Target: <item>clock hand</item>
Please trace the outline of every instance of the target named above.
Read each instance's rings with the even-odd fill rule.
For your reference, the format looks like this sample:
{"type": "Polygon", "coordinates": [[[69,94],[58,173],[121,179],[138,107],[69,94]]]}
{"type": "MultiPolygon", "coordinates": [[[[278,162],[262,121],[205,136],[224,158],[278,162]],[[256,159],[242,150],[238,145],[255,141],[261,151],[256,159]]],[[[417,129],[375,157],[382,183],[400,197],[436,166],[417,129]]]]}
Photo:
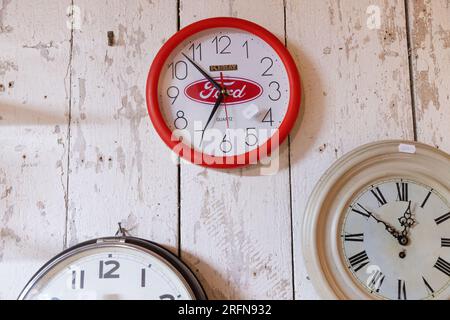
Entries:
{"type": "Polygon", "coordinates": [[[220,93],[210,114],[206,124],[202,132],[202,136],[201,139],[200,144],[202,143],[204,134],[211,120],[216,112],[222,101],[224,97],[222,93],[220,93]]]}
{"type": "Polygon", "coordinates": [[[411,201],[409,201],[408,207],[401,217],[398,219],[400,223],[403,228],[402,235],[406,238],[408,234],[410,229],[415,223],[416,222],[414,218],[412,218],[411,207],[411,201]]]}
{"type": "Polygon", "coordinates": [[[183,53],[181,54],[199,71],[217,90],[223,94],[224,94],[223,89],[214,79],[210,76],[199,66],[192,60],[186,55],[183,53]]]}
{"type": "Polygon", "coordinates": [[[358,206],[359,206],[371,217],[378,223],[382,223],[385,227],[385,229],[401,243],[402,243],[403,239],[401,240],[403,237],[396,229],[389,224],[382,220],[376,217],[373,213],[369,211],[360,204],[358,202],[358,206]]]}
{"type": "MultiPolygon", "coordinates": [[[[227,124],[227,128],[229,128],[229,121],[228,117],[227,106],[225,101],[226,99],[226,95],[228,94],[225,94],[224,101],[223,101],[225,112],[226,120],[227,124]]],[[[220,71],[221,84],[224,90],[226,91],[226,89],[224,83],[223,73],[221,72],[220,71]]]]}

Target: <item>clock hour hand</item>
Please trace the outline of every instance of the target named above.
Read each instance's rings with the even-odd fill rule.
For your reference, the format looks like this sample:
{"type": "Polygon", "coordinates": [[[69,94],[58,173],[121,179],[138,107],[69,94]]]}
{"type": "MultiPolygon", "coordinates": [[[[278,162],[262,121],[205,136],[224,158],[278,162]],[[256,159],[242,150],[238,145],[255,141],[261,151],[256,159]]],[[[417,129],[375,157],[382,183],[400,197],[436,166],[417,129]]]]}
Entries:
{"type": "Polygon", "coordinates": [[[205,132],[214,115],[218,109],[223,100],[224,97],[222,93],[220,93],[210,114],[206,124],[202,132],[202,134],[200,144],[202,143],[205,132]]]}
{"type": "Polygon", "coordinates": [[[199,72],[220,92],[224,91],[223,90],[223,88],[210,76],[199,66],[191,59],[185,54],[183,52],[182,54],[199,72]]]}
{"type": "Polygon", "coordinates": [[[412,216],[411,209],[411,201],[409,201],[408,207],[401,217],[398,219],[400,223],[403,228],[402,235],[405,237],[407,237],[410,228],[414,225],[416,221],[415,220],[412,216]]]}

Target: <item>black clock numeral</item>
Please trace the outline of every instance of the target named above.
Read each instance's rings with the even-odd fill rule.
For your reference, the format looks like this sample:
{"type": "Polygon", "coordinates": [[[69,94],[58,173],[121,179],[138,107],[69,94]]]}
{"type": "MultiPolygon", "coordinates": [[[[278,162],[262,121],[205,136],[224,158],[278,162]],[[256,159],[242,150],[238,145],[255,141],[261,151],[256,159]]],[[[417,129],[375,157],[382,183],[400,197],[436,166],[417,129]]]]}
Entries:
{"type": "Polygon", "coordinates": [[[231,39],[229,36],[225,35],[218,37],[217,36],[213,39],[212,43],[215,43],[216,54],[231,54],[231,52],[226,50],[230,47],[231,43],[231,39]],[[220,47],[219,49],[220,43],[224,43],[226,45],[221,49],[220,47]]]}
{"type": "Polygon", "coordinates": [[[437,269],[445,274],[450,277],[450,263],[440,257],[439,257],[437,261],[434,266],[437,269]]]}
{"type": "Polygon", "coordinates": [[[246,57],[248,60],[249,56],[249,51],[248,40],[244,42],[242,46],[243,47],[245,47],[246,53],[246,57]]]}
{"type": "Polygon", "coordinates": [[[438,225],[447,220],[450,219],[450,212],[447,213],[435,219],[436,224],[438,224],[438,225]]]}
{"type": "Polygon", "coordinates": [[[362,209],[360,210],[353,207],[350,207],[352,211],[361,215],[367,218],[370,218],[371,214],[369,211],[364,208],[361,204],[357,203],[357,205],[362,209]],[[361,211],[362,210],[364,211],[361,211]]]}
{"type": "Polygon", "coordinates": [[[114,260],[110,260],[106,261],[100,260],[99,265],[99,279],[105,279],[120,278],[120,274],[114,273],[120,268],[120,264],[118,261],[114,260]],[[110,266],[108,265],[112,265],[112,268],[108,271],[104,272],[105,266],[110,266]]]}
{"type": "Polygon", "coordinates": [[[177,99],[179,95],[179,89],[175,86],[170,86],[169,88],[168,86],[167,92],[166,90],[167,95],[171,100],[172,98],[171,105],[173,105],[177,99]]]}
{"type": "Polygon", "coordinates": [[[188,66],[186,62],[181,60],[174,63],[173,62],[167,66],[169,67],[167,68],[171,69],[172,80],[173,79],[183,80],[187,78],[188,74],[188,66]]]}
{"type": "Polygon", "coordinates": [[[185,117],[185,115],[184,111],[180,110],[176,112],[176,118],[174,121],[174,125],[176,129],[181,130],[185,130],[188,125],[188,121],[185,117]]]}
{"type": "Polygon", "coordinates": [[[406,289],[406,282],[404,280],[398,279],[398,300],[407,300],[406,289]]]}
{"type": "Polygon", "coordinates": [[[428,293],[433,295],[434,293],[434,291],[430,284],[428,283],[426,279],[422,276],[422,279],[426,288],[428,293]]]}
{"type": "Polygon", "coordinates": [[[202,59],[202,50],[201,43],[199,43],[196,47],[194,42],[189,48],[189,49],[192,53],[192,60],[194,61],[198,60],[195,58],[197,57],[196,52],[197,51],[198,51],[198,55],[200,62],[202,59]]]}
{"type": "Polygon", "coordinates": [[[261,76],[273,76],[273,73],[269,73],[269,72],[273,66],[274,62],[273,62],[272,58],[268,57],[263,57],[260,62],[261,64],[266,62],[263,61],[267,61],[269,62],[269,66],[267,68],[262,74],[261,76]]]}
{"type": "Polygon", "coordinates": [[[363,233],[359,233],[357,234],[345,234],[344,236],[344,240],[346,241],[363,242],[364,240],[364,235],[363,233]]]}
{"type": "Polygon", "coordinates": [[[348,258],[350,265],[354,270],[356,272],[358,271],[369,263],[369,259],[367,255],[366,251],[363,251],[359,253],[352,256],[353,257],[348,258]]]}
{"type": "Polygon", "coordinates": [[[272,108],[270,108],[264,116],[262,120],[263,123],[270,123],[271,126],[273,126],[273,123],[274,121],[272,117],[272,108]]]}
{"type": "Polygon", "coordinates": [[[450,247],[450,238],[441,238],[441,247],[450,247]]]}
{"type": "Polygon", "coordinates": [[[369,191],[371,191],[371,192],[378,202],[379,206],[382,206],[386,204],[387,202],[384,197],[379,187],[375,187],[369,191]]]}
{"type": "Polygon", "coordinates": [[[400,201],[408,201],[408,183],[402,182],[400,183],[396,183],[397,191],[397,200],[400,201]]]}
{"type": "Polygon", "coordinates": [[[424,208],[424,207],[432,193],[433,189],[431,189],[428,193],[421,205],[420,207],[423,208],[424,208]]]}
{"type": "Polygon", "coordinates": [[[371,278],[370,282],[368,283],[368,287],[373,291],[379,292],[380,289],[384,281],[385,277],[385,276],[381,271],[377,270],[373,275],[371,278]]]}
{"type": "Polygon", "coordinates": [[[164,294],[159,297],[161,301],[162,300],[175,300],[175,297],[173,295],[169,294],[164,294]]]}
{"type": "Polygon", "coordinates": [[[253,128],[246,128],[246,135],[245,142],[247,146],[255,146],[258,142],[258,140],[257,131],[255,127],[251,127],[253,128]],[[252,132],[249,131],[254,131],[252,132]]]}
{"type": "Polygon", "coordinates": [[[281,97],[282,95],[280,89],[280,85],[277,81],[273,81],[269,83],[269,88],[273,89],[273,92],[272,91],[269,95],[269,99],[273,101],[278,101],[281,97]],[[272,94],[272,92],[273,93],[273,97],[272,94]]]}
{"type": "Polygon", "coordinates": [[[72,270],[72,279],[71,283],[72,289],[84,289],[85,273],[85,271],[84,270],[80,270],[79,273],[79,280],[77,279],[78,277],[78,273],[76,270],[72,270]]]}
{"type": "Polygon", "coordinates": [[[226,133],[223,138],[221,143],[220,144],[220,150],[224,153],[226,153],[230,152],[233,148],[232,141],[228,139],[226,133]]]}
{"type": "Polygon", "coordinates": [[[147,269],[143,268],[141,270],[141,287],[145,287],[146,285],[146,270],[147,269]]]}

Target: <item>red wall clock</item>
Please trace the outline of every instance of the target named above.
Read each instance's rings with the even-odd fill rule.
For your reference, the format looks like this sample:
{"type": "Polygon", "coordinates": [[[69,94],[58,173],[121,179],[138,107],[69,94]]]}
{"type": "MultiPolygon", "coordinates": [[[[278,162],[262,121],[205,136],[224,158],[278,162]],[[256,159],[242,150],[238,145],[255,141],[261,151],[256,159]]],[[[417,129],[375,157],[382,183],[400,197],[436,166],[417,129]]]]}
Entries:
{"type": "Polygon", "coordinates": [[[161,138],[174,152],[193,163],[216,168],[232,168],[258,162],[263,157],[269,154],[285,140],[293,126],[298,115],[301,97],[300,77],[292,57],[283,44],[269,31],[254,23],[236,18],[210,18],[189,25],[170,38],[162,47],[154,59],[148,75],[146,93],[148,111],[153,124],[161,138]]]}

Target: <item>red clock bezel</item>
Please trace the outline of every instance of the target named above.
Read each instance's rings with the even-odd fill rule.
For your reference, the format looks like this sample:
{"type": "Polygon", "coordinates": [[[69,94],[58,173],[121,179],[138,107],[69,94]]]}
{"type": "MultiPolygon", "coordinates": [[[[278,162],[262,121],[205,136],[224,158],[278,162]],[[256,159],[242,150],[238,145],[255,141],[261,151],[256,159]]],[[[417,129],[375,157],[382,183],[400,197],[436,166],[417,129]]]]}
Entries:
{"type": "Polygon", "coordinates": [[[300,109],[301,93],[300,77],[295,63],[291,55],[279,39],[266,29],[252,22],[238,18],[226,17],[216,17],[199,21],[189,25],[182,29],[171,37],[161,48],[154,59],[148,75],[146,87],[146,97],[148,112],[151,120],[157,132],[166,145],[170,148],[177,154],[187,160],[203,166],[215,168],[234,168],[252,164],[261,160],[261,154],[260,150],[265,150],[263,156],[271,154],[272,149],[272,145],[278,146],[282,144],[293,127],[298,115],[300,109]],[[172,131],[167,125],[160,110],[158,99],[158,89],[160,74],[167,59],[174,49],[182,42],[189,37],[199,32],[216,28],[231,28],[243,30],[259,37],[272,47],[279,56],[285,66],[288,76],[290,93],[288,107],[286,114],[278,130],[278,138],[275,142],[274,136],[270,137],[267,142],[257,148],[240,155],[218,157],[202,153],[196,150],[192,147],[186,145],[178,151],[174,151],[181,142],[176,140],[172,140],[172,131]],[[192,161],[200,159],[199,163],[192,161]]]}

